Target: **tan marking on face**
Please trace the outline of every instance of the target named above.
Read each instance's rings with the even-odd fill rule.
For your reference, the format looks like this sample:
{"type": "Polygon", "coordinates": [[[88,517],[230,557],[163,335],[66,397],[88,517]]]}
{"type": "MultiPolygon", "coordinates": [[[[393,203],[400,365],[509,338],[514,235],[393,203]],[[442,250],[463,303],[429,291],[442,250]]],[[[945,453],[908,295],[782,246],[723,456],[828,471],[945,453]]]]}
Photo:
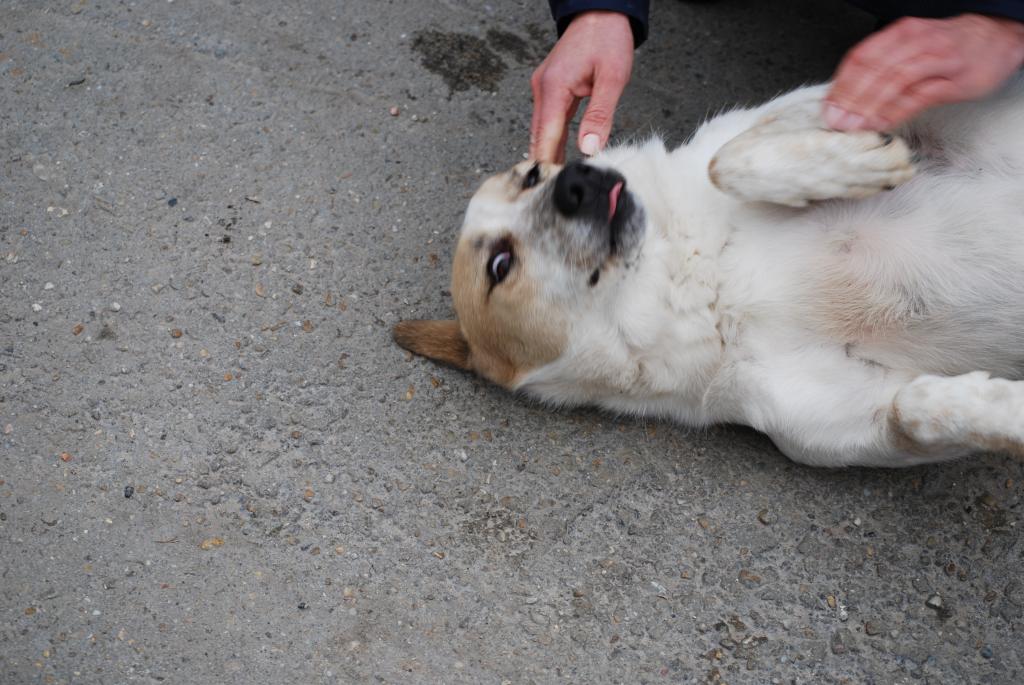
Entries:
{"type": "MultiPolygon", "coordinates": [[[[474,195],[471,202],[476,203],[487,202],[506,203],[513,204],[525,193],[531,192],[522,188],[524,177],[538,163],[533,160],[526,160],[516,165],[507,171],[493,175],[484,181],[474,195]]],[[[561,165],[545,163],[539,163],[541,183],[551,180],[562,169],[561,165]]]]}
{"type": "MultiPolygon", "coordinates": [[[[529,161],[485,181],[472,200],[454,258],[451,291],[461,327],[469,347],[470,366],[481,375],[506,387],[514,386],[523,374],[553,361],[560,356],[567,343],[567,313],[544,295],[544,287],[531,268],[531,261],[542,258],[529,244],[528,190],[522,188],[523,177],[535,164],[529,161]],[[504,239],[511,245],[514,262],[508,277],[494,286],[489,276],[489,264],[496,244],[504,239]]],[[[542,178],[546,181],[556,174],[559,166],[543,165],[542,178]]]]}

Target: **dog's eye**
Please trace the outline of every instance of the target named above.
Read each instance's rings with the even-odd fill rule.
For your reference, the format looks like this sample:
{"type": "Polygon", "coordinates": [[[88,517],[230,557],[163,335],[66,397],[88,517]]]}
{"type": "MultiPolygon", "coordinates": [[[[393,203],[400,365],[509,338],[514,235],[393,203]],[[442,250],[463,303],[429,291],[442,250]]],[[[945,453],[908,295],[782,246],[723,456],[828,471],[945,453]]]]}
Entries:
{"type": "Polygon", "coordinates": [[[525,190],[533,187],[540,181],[540,167],[538,162],[528,171],[523,180],[522,187],[525,190]]]}
{"type": "Polygon", "coordinates": [[[497,284],[503,281],[507,276],[511,268],[513,260],[513,256],[510,249],[504,249],[494,254],[489,261],[488,271],[493,284],[497,284]]]}

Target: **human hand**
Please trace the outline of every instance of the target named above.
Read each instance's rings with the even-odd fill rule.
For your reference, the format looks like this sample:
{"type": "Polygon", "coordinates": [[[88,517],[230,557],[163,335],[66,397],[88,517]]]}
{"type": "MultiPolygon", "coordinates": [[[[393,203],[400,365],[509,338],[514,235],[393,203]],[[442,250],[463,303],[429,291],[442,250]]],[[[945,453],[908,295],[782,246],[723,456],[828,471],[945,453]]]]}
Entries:
{"type": "Polygon", "coordinates": [[[592,155],[602,149],[608,140],[617,103],[630,77],[633,59],[634,43],[629,19],[621,13],[602,11],[588,11],[574,18],[549,54],[532,75],[531,82],[534,103],[530,141],[530,157],[541,161],[564,162],[569,123],[575,115],[582,97],[590,98],[579,126],[578,147],[584,155],[592,155]]]}
{"type": "Polygon", "coordinates": [[[883,130],[893,128],[932,106],[981,98],[997,89],[1024,63],[1024,22],[978,14],[964,14],[950,19],[904,18],[870,36],[854,47],[842,60],[824,104],[823,116],[829,127],[840,130],[883,130]]]}

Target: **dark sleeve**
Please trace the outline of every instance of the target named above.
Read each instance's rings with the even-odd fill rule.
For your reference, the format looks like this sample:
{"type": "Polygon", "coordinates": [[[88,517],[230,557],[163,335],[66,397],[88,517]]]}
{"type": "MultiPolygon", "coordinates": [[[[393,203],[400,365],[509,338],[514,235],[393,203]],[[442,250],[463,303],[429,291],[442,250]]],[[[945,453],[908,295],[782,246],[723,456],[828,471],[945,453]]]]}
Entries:
{"type": "Polygon", "coordinates": [[[935,18],[948,17],[966,13],[978,13],[1004,17],[1024,21],[1024,0],[981,0],[977,1],[937,0],[849,0],[854,4],[876,15],[883,21],[889,21],[904,16],[930,17],[935,18]]]}
{"type": "Polygon", "coordinates": [[[556,22],[559,38],[574,17],[583,12],[593,10],[604,10],[618,12],[624,14],[629,18],[633,34],[635,47],[639,47],[646,39],[648,35],[648,24],[649,0],[549,0],[552,15],[556,22]]]}

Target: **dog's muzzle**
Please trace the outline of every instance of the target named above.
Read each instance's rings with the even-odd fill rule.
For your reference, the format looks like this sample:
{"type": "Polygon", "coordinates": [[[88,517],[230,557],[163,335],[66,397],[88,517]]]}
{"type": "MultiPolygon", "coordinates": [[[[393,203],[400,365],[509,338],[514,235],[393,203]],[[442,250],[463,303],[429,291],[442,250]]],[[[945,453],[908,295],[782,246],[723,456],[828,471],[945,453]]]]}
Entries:
{"type": "Polygon", "coordinates": [[[553,200],[556,210],[566,219],[588,225],[600,236],[605,236],[611,253],[615,254],[621,246],[621,233],[633,214],[635,207],[631,195],[625,190],[625,178],[615,171],[593,167],[581,161],[575,161],[565,166],[555,179],[553,193],[553,200]]]}
{"type": "Polygon", "coordinates": [[[566,218],[588,220],[602,223],[611,221],[617,213],[620,198],[625,184],[623,177],[614,171],[597,169],[579,160],[566,165],[556,178],[553,197],[556,209],[566,218]]]}

